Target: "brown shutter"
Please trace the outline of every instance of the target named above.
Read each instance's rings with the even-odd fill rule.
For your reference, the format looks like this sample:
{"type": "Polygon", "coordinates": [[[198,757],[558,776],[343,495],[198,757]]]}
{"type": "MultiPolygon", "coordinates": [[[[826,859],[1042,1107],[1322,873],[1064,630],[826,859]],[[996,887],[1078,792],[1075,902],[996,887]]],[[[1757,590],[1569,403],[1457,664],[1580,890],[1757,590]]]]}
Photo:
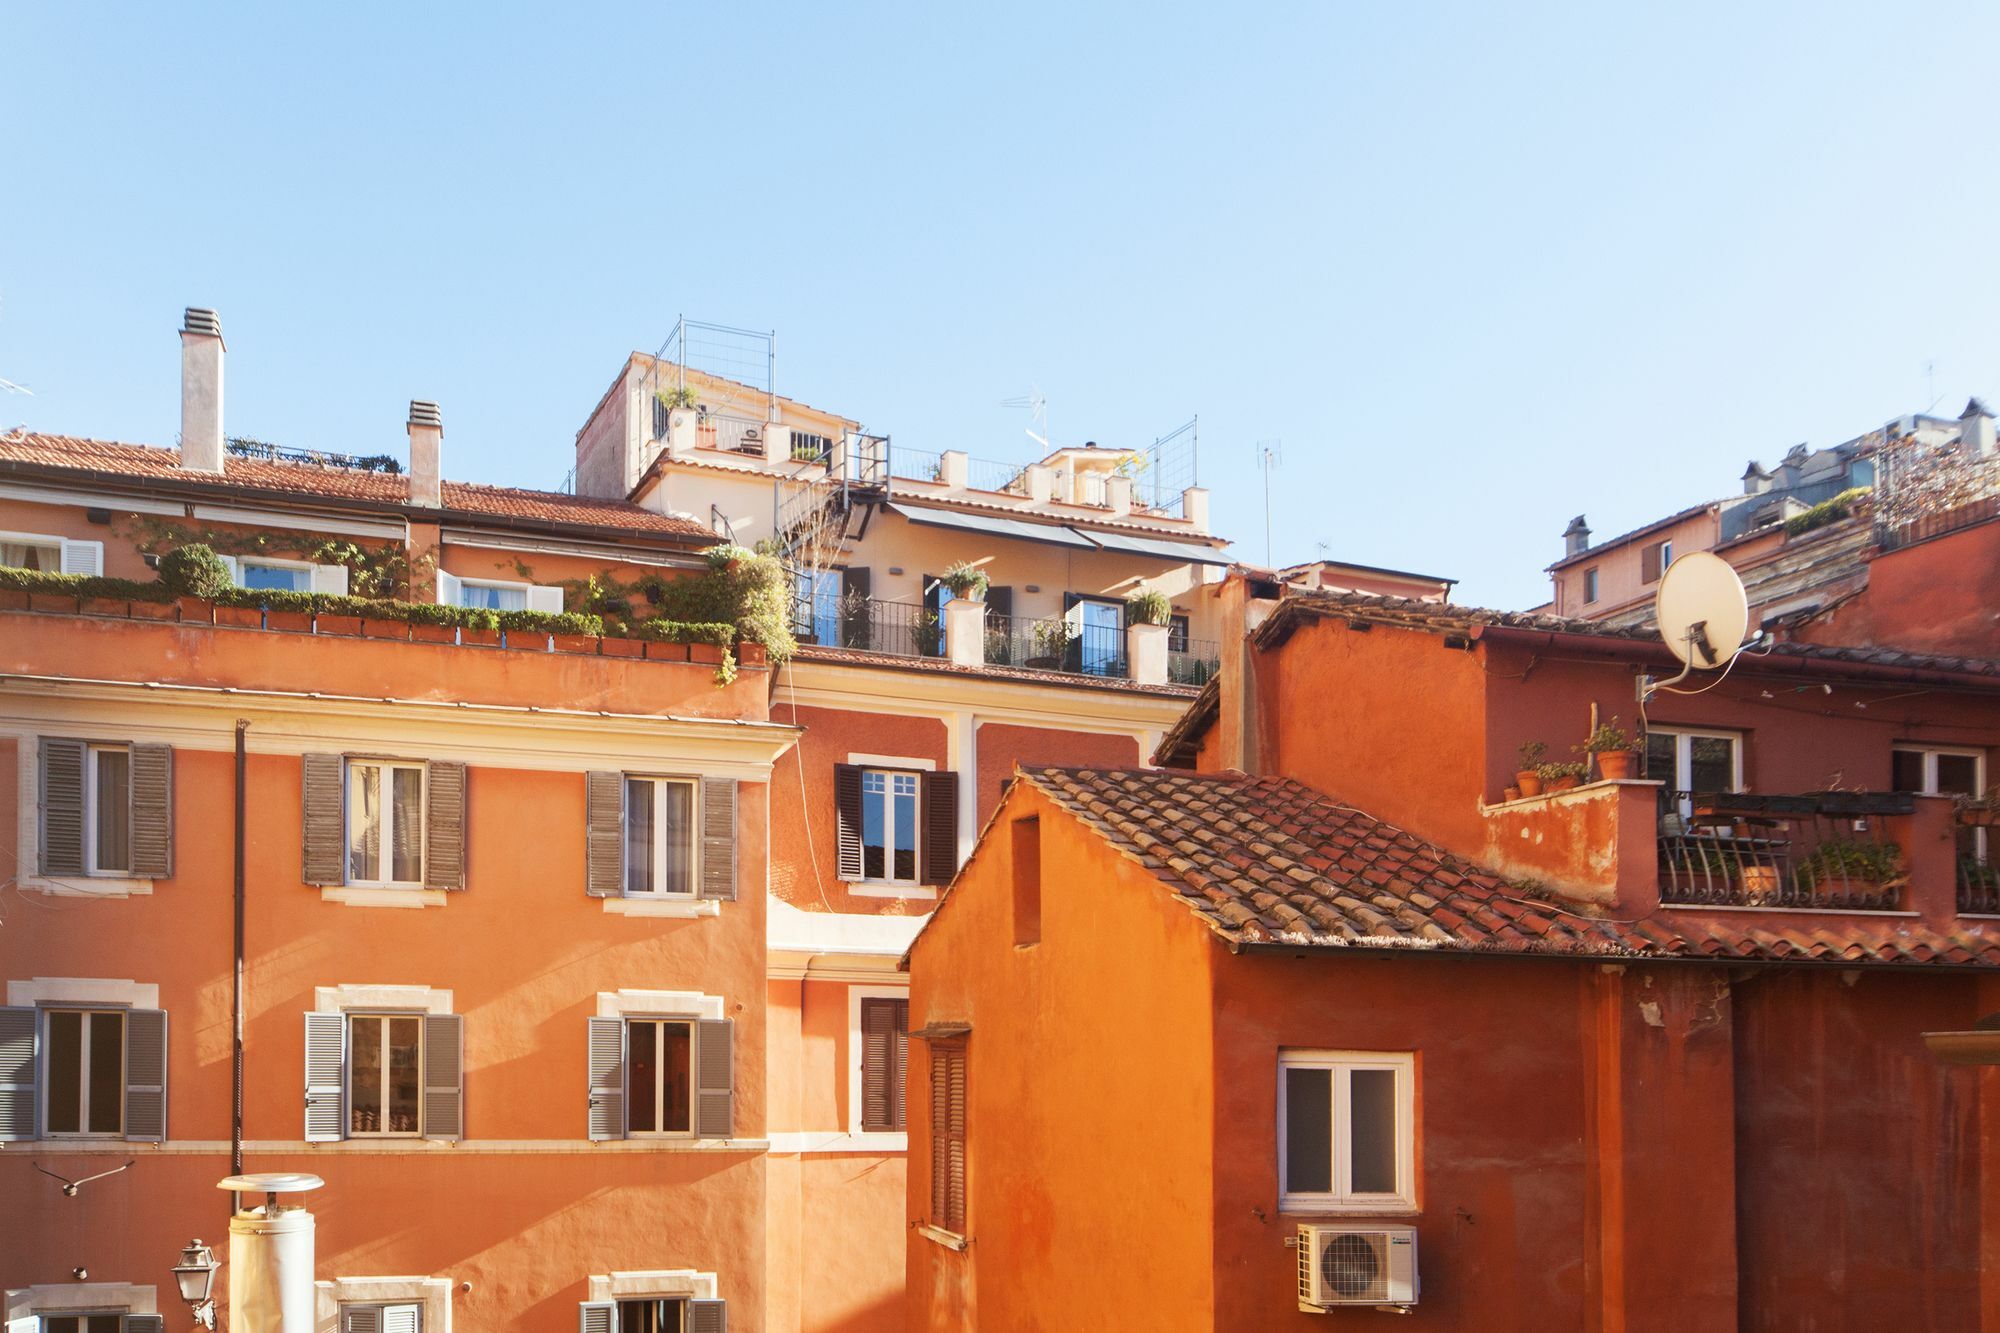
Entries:
{"type": "Polygon", "coordinates": [[[905,1087],[907,1054],[908,1000],[888,998],[866,998],[861,1001],[862,1055],[862,1130],[872,1132],[905,1130],[905,1087]]]}
{"type": "Polygon", "coordinates": [[[161,1010],[133,1009],[126,1014],[126,1099],[125,1138],[130,1141],[162,1142],[166,1139],[167,1015],[161,1010]]]}
{"type": "Polygon", "coordinates": [[[701,1020],[697,1024],[697,1102],[696,1131],[699,1137],[707,1139],[725,1139],[734,1137],[733,1044],[733,1020],[701,1020]]]}
{"type": "Polygon", "coordinates": [[[455,1141],[462,1139],[464,1133],[463,1094],[463,1017],[455,1014],[425,1014],[423,1018],[424,1066],[424,1085],[423,1134],[425,1138],[455,1141]]]}
{"type": "Polygon", "coordinates": [[[921,789],[923,840],[923,868],[922,882],[928,885],[944,885],[950,882],[958,866],[957,826],[958,820],[958,782],[956,773],[947,771],[922,773],[921,789]]]}
{"type": "Polygon", "coordinates": [[[1642,564],[1642,582],[1650,583],[1658,580],[1661,572],[1660,568],[1661,546],[1657,542],[1643,547],[1641,552],[1642,564]]]}
{"type": "Polygon", "coordinates": [[[962,1043],[931,1043],[932,1125],[932,1224],[959,1235],[965,1233],[966,1163],[966,1052],[962,1043]]]}
{"type": "Polygon", "coordinates": [[[726,1302],[716,1299],[692,1299],[687,1304],[687,1333],[727,1333],[726,1302]]]}
{"type": "Polygon", "coordinates": [[[737,783],[734,779],[705,777],[700,780],[701,820],[701,871],[698,895],[702,898],[734,901],[737,897],[737,783]]]}
{"type": "Polygon", "coordinates": [[[173,828],[172,811],[173,748],[162,744],[133,744],[130,748],[131,813],[132,841],[131,847],[132,873],[140,878],[163,878],[172,876],[173,828]]]}
{"type": "Polygon", "coordinates": [[[425,812],[424,880],[426,887],[462,891],[465,886],[465,839],[467,774],[466,765],[460,762],[432,761],[426,765],[425,812]]]}
{"type": "Polygon", "coordinates": [[[834,779],[836,810],[837,878],[854,883],[865,877],[861,837],[863,823],[862,806],[862,769],[852,765],[840,764],[835,766],[834,779]]]}
{"type": "Polygon", "coordinates": [[[47,875],[84,875],[84,797],[86,746],[81,740],[41,738],[39,742],[41,826],[40,871],[47,875]]]}
{"type": "Polygon", "coordinates": [[[622,773],[597,771],[586,774],[587,796],[586,824],[587,860],[586,893],[591,896],[614,897],[622,896],[624,885],[624,814],[623,809],[624,777],[622,773]]]}
{"type": "Polygon", "coordinates": [[[344,776],[346,767],[341,754],[309,753],[302,755],[303,815],[303,881],[309,885],[334,886],[345,884],[344,776]]]}

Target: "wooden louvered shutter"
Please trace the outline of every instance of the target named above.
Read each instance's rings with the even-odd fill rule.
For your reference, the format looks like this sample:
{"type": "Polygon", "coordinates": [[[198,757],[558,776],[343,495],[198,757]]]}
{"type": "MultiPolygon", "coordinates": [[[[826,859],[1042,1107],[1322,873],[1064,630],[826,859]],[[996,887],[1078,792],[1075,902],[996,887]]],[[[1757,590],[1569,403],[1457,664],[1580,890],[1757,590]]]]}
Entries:
{"type": "Polygon", "coordinates": [[[908,1000],[872,997],[861,1000],[862,1078],[862,1104],[861,1129],[870,1132],[892,1132],[906,1129],[905,1094],[908,1000]]]}
{"type": "Polygon", "coordinates": [[[586,891],[590,896],[615,897],[622,895],[624,886],[624,775],[619,772],[594,771],[586,774],[586,825],[587,861],[586,891]]]}
{"type": "Polygon", "coordinates": [[[341,1308],[341,1333],[382,1333],[382,1307],[373,1305],[350,1305],[341,1308]]]}
{"type": "Polygon", "coordinates": [[[40,742],[41,872],[46,875],[81,875],[85,873],[84,794],[86,758],[86,744],[79,740],[42,738],[40,742]]]}
{"type": "Polygon", "coordinates": [[[381,1307],[381,1333],[421,1333],[421,1311],[419,1305],[406,1303],[381,1307]]]}
{"type": "Polygon", "coordinates": [[[703,777],[700,782],[701,818],[701,866],[699,896],[704,899],[735,900],[737,896],[737,783],[735,779],[703,777]]]}
{"type": "Polygon", "coordinates": [[[687,1333],[727,1333],[726,1303],[722,1300],[706,1299],[694,1299],[687,1302],[687,1333]]]}
{"type": "Polygon", "coordinates": [[[455,1014],[427,1014],[423,1017],[424,1075],[423,1134],[424,1138],[455,1141],[463,1138],[463,1017],[455,1014]]]}
{"type": "Polygon", "coordinates": [[[449,761],[432,761],[426,764],[424,805],[425,809],[424,884],[429,888],[460,890],[465,888],[465,858],[467,774],[465,763],[449,761]]]}
{"type": "Polygon", "coordinates": [[[696,1131],[700,1138],[725,1139],[734,1137],[733,1044],[733,1020],[704,1020],[697,1024],[697,1086],[696,1131]]]}
{"type": "Polygon", "coordinates": [[[133,744],[130,748],[131,814],[132,841],[131,850],[132,874],[142,878],[166,878],[173,874],[173,750],[165,744],[133,744]]]}
{"type": "Polygon", "coordinates": [[[157,1314],[126,1314],[122,1320],[122,1333],[164,1333],[164,1316],[157,1314]]]}
{"type": "Polygon", "coordinates": [[[346,1065],[346,1022],[344,1013],[308,1012],[305,1016],[305,1141],[328,1142],[342,1140],[346,1127],[345,1109],[346,1065]]]}
{"type": "Polygon", "coordinates": [[[958,867],[958,778],[956,772],[926,772],[921,775],[923,846],[922,883],[939,887],[950,882],[958,867]]]}
{"type": "Polygon", "coordinates": [[[164,1142],[166,1138],[167,1014],[162,1010],[134,1009],[125,1015],[126,1069],[125,1138],[133,1141],[164,1142]]]}
{"type": "Polygon", "coordinates": [[[953,1233],[964,1235],[966,1167],[966,1054],[963,1044],[937,1042],[931,1046],[931,1223],[953,1233]]]}
{"type": "Polygon", "coordinates": [[[39,1106],[37,1045],[39,1014],[33,1006],[0,1007],[0,1141],[34,1139],[37,1135],[37,1115],[39,1106]]]}
{"type": "Polygon", "coordinates": [[[836,810],[837,877],[843,881],[855,882],[864,879],[864,866],[862,842],[863,815],[862,786],[862,768],[852,765],[840,764],[835,766],[834,779],[836,810]]]}
{"type": "Polygon", "coordinates": [[[617,1308],[615,1302],[584,1302],[579,1304],[579,1333],[616,1333],[617,1319],[617,1308]]]}
{"type": "Polygon", "coordinates": [[[621,1018],[593,1018],[588,1021],[588,1137],[593,1140],[621,1139],[626,1136],[625,1097],[625,1023],[621,1018]]]}
{"type": "Polygon", "coordinates": [[[308,885],[337,886],[345,883],[346,858],[344,818],[344,798],[345,760],[340,754],[309,753],[302,755],[303,820],[302,831],[302,879],[308,885]]]}

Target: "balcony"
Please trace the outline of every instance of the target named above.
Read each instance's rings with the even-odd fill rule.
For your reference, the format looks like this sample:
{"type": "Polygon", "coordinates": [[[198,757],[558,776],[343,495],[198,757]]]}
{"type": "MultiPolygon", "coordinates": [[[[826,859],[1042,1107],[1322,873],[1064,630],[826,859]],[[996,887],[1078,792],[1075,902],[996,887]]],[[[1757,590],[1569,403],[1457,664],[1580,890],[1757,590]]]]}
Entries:
{"type": "Polygon", "coordinates": [[[1895,912],[1907,906],[1909,876],[1901,845],[1887,834],[1887,822],[1913,814],[1914,798],[1906,793],[1824,792],[1799,795],[1761,795],[1746,793],[1664,792],[1658,844],[1660,901],[1676,905],[1895,912]]]}
{"type": "Polygon", "coordinates": [[[946,659],[961,665],[1001,666],[1063,674],[1134,680],[1142,684],[1201,684],[1211,677],[1219,665],[1219,644],[1192,640],[1170,652],[1155,638],[1152,679],[1147,679],[1144,656],[1136,673],[1133,659],[1145,635],[1165,635],[1158,627],[1080,624],[1068,618],[1032,618],[992,614],[978,602],[972,619],[956,622],[975,627],[979,646],[954,652],[950,637],[953,612],[941,613],[925,604],[850,596],[794,603],[794,631],[802,643],[911,657],[946,659]]]}

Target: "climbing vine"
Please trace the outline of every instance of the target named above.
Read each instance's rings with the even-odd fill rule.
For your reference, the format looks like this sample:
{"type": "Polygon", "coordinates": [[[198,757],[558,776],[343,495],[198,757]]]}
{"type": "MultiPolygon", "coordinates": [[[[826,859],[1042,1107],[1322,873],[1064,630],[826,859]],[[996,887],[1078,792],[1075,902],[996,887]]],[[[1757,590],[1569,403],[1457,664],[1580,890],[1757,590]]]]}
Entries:
{"type": "Polygon", "coordinates": [[[346,539],[321,539],[310,534],[280,530],[240,530],[216,528],[147,516],[135,516],[124,520],[124,534],[140,553],[157,557],[183,546],[202,544],[218,554],[240,556],[263,555],[345,567],[349,572],[349,594],[363,599],[382,600],[408,597],[413,578],[428,578],[437,563],[433,552],[425,551],[413,561],[401,544],[367,547],[346,539]]]}

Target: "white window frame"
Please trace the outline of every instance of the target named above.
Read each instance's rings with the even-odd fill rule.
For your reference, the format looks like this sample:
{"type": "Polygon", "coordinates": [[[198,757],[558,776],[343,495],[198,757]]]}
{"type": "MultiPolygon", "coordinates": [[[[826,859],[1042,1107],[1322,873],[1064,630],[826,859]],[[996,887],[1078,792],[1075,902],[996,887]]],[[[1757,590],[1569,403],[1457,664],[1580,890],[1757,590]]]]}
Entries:
{"type": "MultiPolygon", "coordinates": [[[[863,1107],[864,1089],[862,1017],[863,1001],[870,999],[910,1000],[909,987],[850,984],[848,988],[849,1004],[847,1079],[847,1128],[850,1137],[865,1144],[879,1144],[890,1150],[907,1150],[908,1131],[872,1131],[863,1129],[863,1107]]],[[[906,1120],[909,1092],[906,1080],[905,1090],[906,1120]]]]}
{"type": "Polygon", "coordinates": [[[1660,557],[1659,568],[1662,578],[1674,559],[1673,542],[1671,537],[1660,541],[1660,557]]]}
{"type": "MultiPolygon", "coordinates": [[[[523,598],[521,610],[560,613],[565,610],[566,594],[561,585],[537,585],[523,581],[441,574],[440,590],[450,592],[449,605],[468,606],[461,595],[466,588],[473,587],[521,591],[523,598]],[[537,594],[541,594],[544,601],[552,597],[555,603],[553,609],[546,606],[536,607],[537,594]]],[[[475,609],[498,609],[494,608],[470,608],[475,609]]]]}
{"type": "MultiPolygon", "coordinates": [[[[391,1139],[422,1139],[425,1132],[425,1102],[427,1057],[424,1026],[425,1009],[381,1009],[368,1008],[340,1010],[345,1026],[348,1057],[345,1061],[343,1099],[343,1138],[368,1140],[391,1139]],[[385,1129],[362,1131],[353,1128],[354,1080],[357,1066],[354,1054],[353,1025],[358,1020],[380,1020],[382,1039],[380,1048],[386,1055],[389,1019],[414,1019],[418,1027],[417,1052],[417,1128],[412,1131],[396,1131],[385,1129]]],[[[382,1069],[381,1111],[387,1111],[388,1085],[388,1066],[385,1058],[382,1069]]],[[[365,1304],[376,1302],[354,1301],[348,1303],[365,1304]]]]}
{"type": "Polygon", "coordinates": [[[342,855],[348,874],[346,888],[423,889],[426,866],[424,840],[429,796],[426,765],[417,761],[363,757],[346,759],[343,768],[343,834],[342,855]],[[382,793],[382,825],[377,850],[377,871],[384,876],[392,869],[395,810],[391,772],[400,769],[415,771],[419,777],[417,877],[412,880],[397,880],[384,877],[358,878],[353,875],[352,854],[354,771],[357,767],[374,767],[383,770],[382,793]]]}
{"type": "Polygon", "coordinates": [[[124,753],[127,757],[126,811],[128,854],[132,835],[131,800],[130,743],[96,743],[87,743],[83,799],[83,810],[85,838],[85,874],[94,878],[126,879],[132,876],[131,867],[104,867],[99,864],[98,847],[98,780],[99,754],[109,751],[124,753]]]}
{"type": "Polygon", "coordinates": [[[421,1308],[421,1333],[450,1333],[452,1281],[446,1278],[398,1276],[394,1277],[346,1277],[315,1282],[313,1333],[340,1333],[342,1308],[350,1306],[415,1304],[421,1308]]]}
{"type": "MultiPolygon", "coordinates": [[[[699,1017],[683,1013],[628,1013],[621,1016],[625,1025],[624,1040],[626,1056],[625,1137],[630,1139],[687,1140],[699,1138],[698,1114],[699,1108],[699,1017]],[[631,1084],[633,1023],[676,1024],[686,1027],[688,1034],[688,1094],[686,1110],[687,1130],[660,1129],[640,1130],[633,1128],[631,1084]]],[[[664,1108],[665,1074],[664,1060],[657,1057],[663,1053],[664,1041],[662,1028],[655,1032],[656,1051],[656,1083],[654,1102],[656,1108],[664,1108]]]]}
{"type": "MultiPolygon", "coordinates": [[[[506,580],[458,577],[456,581],[458,591],[462,593],[466,588],[485,588],[520,591],[523,598],[522,610],[528,609],[529,590],[533,586],[525,582],[506,580]]],[[[461,599],[455,603],[463,607],[472,606],[461,599]]],[[[491,609],[498,610],[498,608],[472,608],[476,609],[491,609]]]]}
{"type": "Polygon", "coordinates": [[[72,549],[88,549],[91,553],[89,563],[96,574],[103,574],[103,541],[69,539],[56,534],[15,531],[0,531],[0,543],[54,548],[56,556],[55,568],[41,571],[47,573],[67,573],[73,563],[81,563],[72,559],[72,549]]]}
{"type": "Polygon", "coordinates": [[[129,1011],[121,1005],[78,1001],[39,1005],[38,1022],[40,1047],[38,1061],[40,1139],[57,1141],[88,1140],[119,1140],[125,1137],[126,1119],[127,1059],[129,1011]],[[119,1127],[114,1131],[90,1131],[90,1047],[92,1026],[87,1016],[102,1013],[116,1013],[120,1016],[119,1048],[119,1070],[115,1085],[119,1100],[119,1127]],[[51,1018],[60,1013],[78,1013],[87,1017],[80,1025],[79,1046],[78,1131],[56,1131],[51,1128],[48,1102],[53,1091],[51,1018]]]}
{"type": "Polygon", "coordinates": [[[1590,605],[1598,601],[1599,589],[1599,566],[1591,566],[1582,571],[1581,588],[1583,604],[1590,605]]]}
{"type": "Polygon", "coordinates": [[[1362,1214],[1408,1213],[1416,1211],[1415,1108],[1415,1053],[1338,1050],[1287,1050],[1279,1051],[1276,1087],[1277,1150],[1275,1154],[1280,1211],[1299,1213],[1362,1214]],[[1350,1120],[1351,1081],[1343,1075],[1358,1070],[1391,1070],[1396,1077],[1396,1190],[1392,1193],[1356,1193],[1351,1189],[1352,1157],[1343,1133],[1350,1120]],[[1286,1073],[1293,1069],[1325,1069],[1331,1071],[1332,1099],[1331,1191],[1294,1194],[1287,1191],[1287,1118],[1286,1073]]]}
{"type": "Polygon", "coordinates": [[[864,875],[857,883],[865,885],[906,891],[923,888],[924,840],[922,795],[923,789],[922,771],[915,769],[871,764],[863,767],[861,776],[863,815],[862,848],[864,875]],[[897,829],[894,814],[896,796],[895,779],[906,778],[915,783],[914,800],[915,809],[912,872],[907,878],[894,875],[894,843],[897,829]],[[885,779],[883,793],[883,875],[868,876],[865,871],[869,845],[866,841],[866,808],[869,797],[868,781],[876,775],[885,779]]]}
{"type": "Polygon", "coordinates": [[[654,888],[638,890],[629,887],[629,861],[627,876],[621,880],[621,897],[642,901],[686,902],[699,898],[702,865],[701,806],[702,792],[700,778],[626,772],[621,793],[628,827],[623,831],[629,848],[630,784],[643,781],[655,787],[653,839],[649,850],[654,888]],[[689,838],[687,888],[684,892],[672,892],[659,887],[667,882],[667,847],[661,815],[663,805],[658,798],[657,789],[669,785],[688,787],[690,793],[689,810],[692,825],[689,838]]]}
{"type": "MultiPolygon", "coordinates": [[[[1746,748],[1746,733],[1739,731],[1685,727],[1669,725],[1649,725],[1646,733],[1675,737],[1674,756],[1675,773],[1663,783],[1666,791],[1685,791],[1691,789],[1682,784],[1684,779],[1691,779],[1692,757],[1692,741],[1700,738],[1729,740],[1732,744],[1731,792],[1741,792],[1744,788],[1744,759],[1746,748]]],[[[1692,801],[1682,800],[1676,805],[1682,820],[1692,817],[1692,801]]],[[[1659,777],[1649,773],[1648,778],[1659,777]]]]}
{"type": "Polygon", "coordinates": [[[1922,779],[1922,790],[1914,794],[1927,795],[1938,795],[1938,758],[1943,757],[1971,758],[1975,764],[1975,793],[1983,793],[1986,789],[1986,752],[1980,748],[1936,745],[1913,742],[1893,742],[1891,751],[1917,754],[1923,758],[1922,779]]]}

